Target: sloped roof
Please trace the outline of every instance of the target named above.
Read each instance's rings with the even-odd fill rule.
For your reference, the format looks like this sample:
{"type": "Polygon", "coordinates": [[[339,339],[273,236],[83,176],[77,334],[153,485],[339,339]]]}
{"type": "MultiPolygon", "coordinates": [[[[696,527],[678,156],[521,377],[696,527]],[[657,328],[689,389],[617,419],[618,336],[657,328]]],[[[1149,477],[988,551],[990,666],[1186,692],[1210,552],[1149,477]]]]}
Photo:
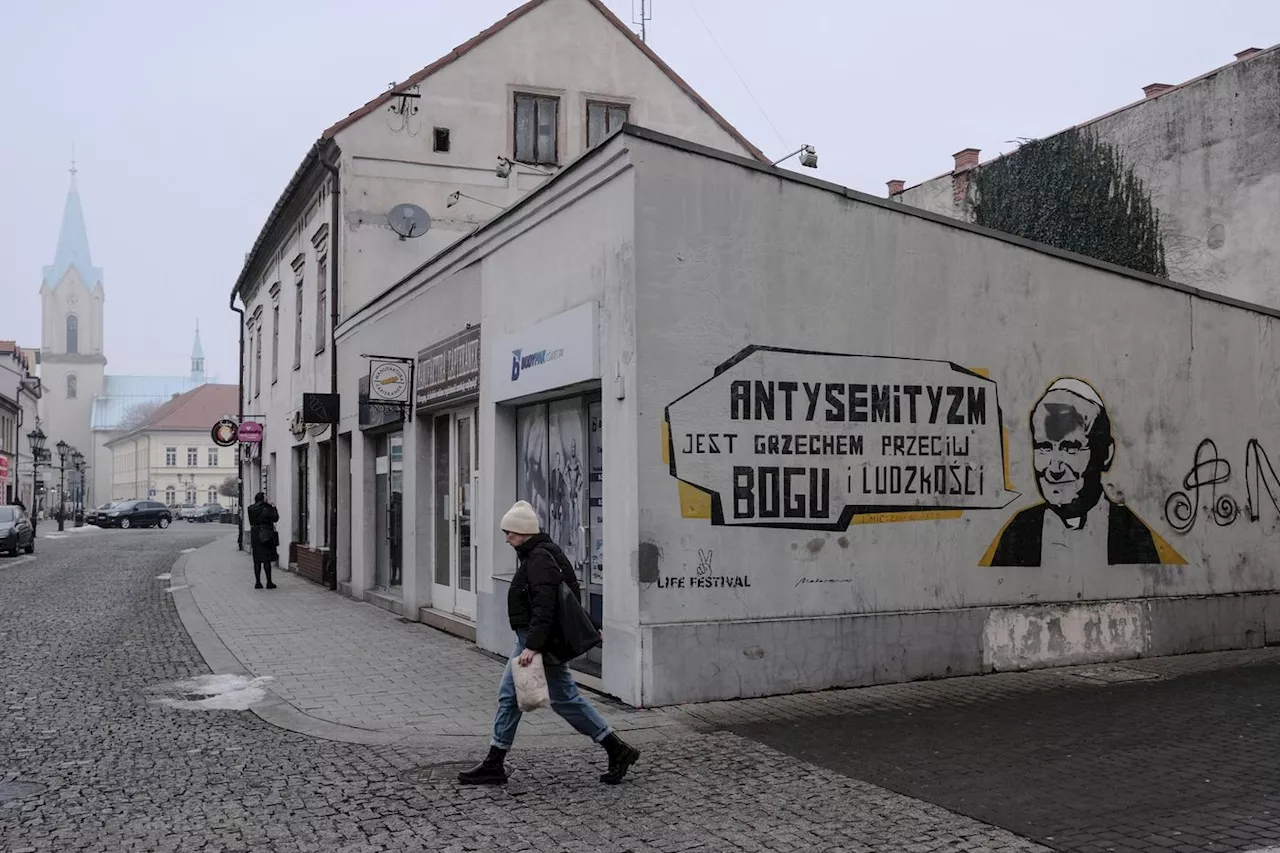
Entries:
{"type": "Polygon", "coordinates": [[[73,168],[71,182],[65,204],[54,263],[44,268],[44,280],[51,287],[56,286],[71,268],[75,268],[87,287],[92,291],[100,287],[103,279],[103,270],[93,266],[89,246],[82,207],[73,168]]]}
{"type": "Polygon", "coordinates": [[[204,384],[190,391],[175,395],[161,405],[145,423],[130,431],[129,435],[152,431],[191,430],[210,430],[221,417],[233,414],[238,410],[238,397],[239,389],[238,385],[204,384]]]}
{"type": "Polygon", "coordinates": [[[91,414],[91,430],[116,430],[136,406],[163,403],[176,395],[191,391],[203,384],[200,380],[187,376],[131,376],[109,375],[105,377],[103,393],[94,398],[91,414]]]}
{"type": "MultiPolygon", "coordinates": [[[[393,100],[398,92],[421,82],[476,48],[520,18],[544,4],[547,0],[529,0],[497,22],[419,71],[395,87],[370,101],[324,131],[321,139],[330,139],[343,129],[393,100]]],[[[769,163],[768,157],[747,139],[705,100],[628,27],[600,0],[583,0],[592,6],[636,47],[723,129],[758,160],[769,163]]]]}

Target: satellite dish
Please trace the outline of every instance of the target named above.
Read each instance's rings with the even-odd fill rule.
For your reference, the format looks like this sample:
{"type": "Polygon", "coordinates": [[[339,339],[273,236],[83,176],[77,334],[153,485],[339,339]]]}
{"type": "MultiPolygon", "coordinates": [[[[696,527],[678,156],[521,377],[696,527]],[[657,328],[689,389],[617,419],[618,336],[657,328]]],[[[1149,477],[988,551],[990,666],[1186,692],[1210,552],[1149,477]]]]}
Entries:
{"type": "Polygon", "coordinates": [[[431,227],[431,220],[427,212],[422,208],[416,205],[408,203],[401,203],[392,208],[388,215],[388,222],[393,231],[397,233],[401,240],[419,237],[426,233],[431,227]]]}

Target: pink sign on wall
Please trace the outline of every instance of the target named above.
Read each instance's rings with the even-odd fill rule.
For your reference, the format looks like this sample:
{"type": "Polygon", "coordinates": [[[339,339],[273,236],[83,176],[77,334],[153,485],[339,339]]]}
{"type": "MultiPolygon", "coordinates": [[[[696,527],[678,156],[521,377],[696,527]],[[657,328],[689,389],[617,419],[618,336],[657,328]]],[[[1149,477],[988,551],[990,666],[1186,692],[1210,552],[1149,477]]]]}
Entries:
{"type": "Polygon", "coordinates": [[[244,421],[239,425],[238,434],[238,440],[242,443],[256,444],[261,442],[263,430],[261,424],[251,421],[244,421]]]}

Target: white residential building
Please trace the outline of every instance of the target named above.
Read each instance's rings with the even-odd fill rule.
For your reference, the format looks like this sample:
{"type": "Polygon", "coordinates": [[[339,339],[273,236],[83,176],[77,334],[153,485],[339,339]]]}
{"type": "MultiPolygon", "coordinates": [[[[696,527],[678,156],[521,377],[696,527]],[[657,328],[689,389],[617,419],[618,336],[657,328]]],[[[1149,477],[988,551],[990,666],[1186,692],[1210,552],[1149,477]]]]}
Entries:
{"type": "Polygon", "coordinates": [[[175,395],[141,423],[106,442],[105,447],[111,455],[111,474],[110,499],[153,499],[171,506],[199,506],[207,503],[234,504],[233,496],[221,494],[224,484],[238,476],[237,447],[221,447],[213,442],[211,430],[218,421],[234,414],[239,390],[235,385],[203,384],[193,390],[175,395]]]}
{"type": "MultiPolygon", "coordinates": [[[[325,130],[299,166],[265,222],[236,283],[232,297],[243,302],[243,418],[263,424],[263,443],[252,445],[243,475],[246,497],[264,488],[281,513],[281,539],[290,544],[287,558],[305,575],[320,581],[329,544],[327,527],[332,437],[327,426],[300,423],[303,393],[331,391],[333,308],[341,321],[352,319],[400,279],[484,223],[627,123],[637,123],[722,151],[763,161],[767,158],[720,116],[598,0],[531,0],[500,21],[325,130]],[[391,212],[401,204],[418,205],[430,216],[430,228],[404,237],[404,223],[391,212]]],[[[400,516],[399,419],[384,407],[361,406],[365,419],[340,426],[339,492],[350,494],[350,453],[369,453],[368,470],[387,468],[377,497],[369,495],[368,526],[340,548],[339,574],[352,579],[349,591],[415,617],[431,600],[425,586],[404,587],[397,554],[414,521],[400,516]],[[368,430],[370,442],[353,439],[368,430]]],[[[379,339],[377,351],[341,352],[341,360],[361,360],[362,354],[394,355],[412,361],[421,347],[437,339],[423,336],[379,339]]],[[[454,590],[462,579],[458,556],[441,551],[439,577],[454,590]]],[[[467,595],[444,608],[470,620],[467,595]]],[[[453,549],[470,548],[459,529],[453,549]]],[[[465,328],[441,330],[442,339],[465,328]]]]}
{"type": "Polygon", "coordinates": [[[19,501],[29,510],[35,511],[35,469],[33,465],[30,444],[26,436],[39,425],[39,402],[42,390],[36,371],[36,351],[22,350],[14,341],[0,341],[0,454],[6,461],[0,464],[0,503],[19,501]]]}

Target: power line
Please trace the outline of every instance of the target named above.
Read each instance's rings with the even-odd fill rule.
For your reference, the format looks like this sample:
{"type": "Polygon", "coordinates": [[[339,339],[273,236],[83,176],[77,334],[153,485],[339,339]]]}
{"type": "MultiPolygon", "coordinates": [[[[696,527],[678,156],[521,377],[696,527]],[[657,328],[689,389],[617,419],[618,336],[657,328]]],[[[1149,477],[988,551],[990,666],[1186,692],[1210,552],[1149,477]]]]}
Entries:
{"type": "Polygon", "coordinates": [[[784,148],[789,147],[785,139],[749,86],[694,5],[692,0],[686,0],[687,5],[702,25],[721,54],[778,138],[784,148]]]}

